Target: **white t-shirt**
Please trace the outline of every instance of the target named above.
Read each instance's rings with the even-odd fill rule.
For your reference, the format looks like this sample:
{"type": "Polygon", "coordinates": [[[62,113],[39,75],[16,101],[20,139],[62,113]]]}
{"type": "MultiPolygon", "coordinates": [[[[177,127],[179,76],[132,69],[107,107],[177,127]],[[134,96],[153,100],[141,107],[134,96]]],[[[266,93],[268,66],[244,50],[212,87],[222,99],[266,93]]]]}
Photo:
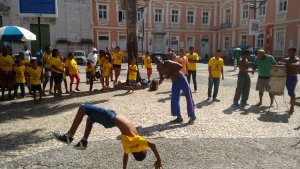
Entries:
{"type": "Polygon", "coordinates": [[[94,63],[90,63],[94,66],[96,65],[97,58],[97,54],[96,54],[92,52],[88,55],[87,59],[93,62],[94,63]]]}
{"type": "Polygon", "coordinates": [[[29,50],[28,49],[27,51],[23,51],[24,55],[24,58],[28,60],[29,62],[30,60],[31,55],[30,57],[31,52],[29,50]]]}

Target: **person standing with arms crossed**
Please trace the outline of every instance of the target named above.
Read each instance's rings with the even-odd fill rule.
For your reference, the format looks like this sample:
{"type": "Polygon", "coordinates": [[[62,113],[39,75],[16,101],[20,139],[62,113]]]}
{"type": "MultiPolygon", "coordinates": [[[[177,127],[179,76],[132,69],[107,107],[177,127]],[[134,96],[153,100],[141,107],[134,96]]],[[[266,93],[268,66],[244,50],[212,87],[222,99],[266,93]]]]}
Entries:
{"type": "Polygon", "coordinates": [[[113,67],[115,75],[115,79],[114,84],[115,86],[118,82],[118,79],[120,75],[121,70],[121,66],[123,59],[124,54],[121,50],[120,52],[120,48],[118,45],[115,49],[115,50],[112,57],[113,63],[113,67]]]}
{"type": "Polygon", "coordinates": [[[194,47],[189,47],[189,53],[185,55],[188,59],[188,66],[187,64],[188,69],[188,73],[187,77],[189,85],[190,83],[190,79],[192,75],[194,87],[194,91],[197,92],[197,87],[196,76],[197,64],[199,61],[199,57],[197,53],[194,53],[194,47]]]}
{"type": "Polygon", "coordinates": [[[213,97],[213,101],[219,101],[217,98],[220,82],[220,78],[222,74],[222,80],[224,80],[224,73],[223,69],[224,63],[223,59],[221,57],[221,50],[217,50],[216,52],[216,56],[211,58],[209,61],[208,65],[209,73],[208,97],[207,101],[209,101],[211,98],[212,88],[214,87],[213,97]]]}

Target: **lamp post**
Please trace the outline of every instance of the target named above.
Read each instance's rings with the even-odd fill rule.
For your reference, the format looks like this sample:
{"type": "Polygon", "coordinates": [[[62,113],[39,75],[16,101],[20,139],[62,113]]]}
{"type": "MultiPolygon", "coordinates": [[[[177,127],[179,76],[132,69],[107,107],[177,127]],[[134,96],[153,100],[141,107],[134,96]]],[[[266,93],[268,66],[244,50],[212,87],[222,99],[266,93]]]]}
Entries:
{"type": "MultiPolygon", "coordinates": [[[[142,41],[141,45],[142,53],[144,53],[144,44],[145,28],[145,21],[144,10],[147,6],[148,8],[149,2],[151,0],[144,0],[145,4],[144,6],[138,8],[138,11],[140,11],[140,18],[142,26],[142,35],[141,39],[142,41]]],[[[142,64],[142,69],[143,67],[143,62],[142,64]]]]}
{"type": "MultiPolygon", "coordinates": [[[[256,19],[256,13],[258,8],[262,6],[262,5],[266,3],[267,0],[244,0],[244,2],[246,2],[250,3],[249,8],[253,9],[254,11],[254,15],[253,19],[256,19]]],[[[256,38],[254,34],[253,37],[253,53],[255,49],[255,40],[256,38]]]]}

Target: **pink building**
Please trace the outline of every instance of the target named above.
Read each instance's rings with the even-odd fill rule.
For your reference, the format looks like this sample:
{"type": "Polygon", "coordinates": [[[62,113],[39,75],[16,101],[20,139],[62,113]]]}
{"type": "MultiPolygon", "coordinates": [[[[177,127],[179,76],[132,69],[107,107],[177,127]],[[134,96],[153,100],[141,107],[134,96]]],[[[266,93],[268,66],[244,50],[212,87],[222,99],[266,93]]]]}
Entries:
{"type": "MultiPolygon", "coordinates": [[[[252,46],[254,37],[249,35],[249,19],[253,19],[254,13],[250,3],[247,3],[242,0],[187,0],[183,1],[177,0],[151,0],[148,6],[138,12],[138,24],[139,50],[142,51],[142,45],[144,51],[164,53],[166,52],[169,47],[177,51],[181,48],[188,50],[189,46],[194,46],[196,52],[203,57],[207,54],[212,56],[216,49],[223,49],[224,55],[228,55],[228,49],[237,45],[252,46]]],[[[257,5],[256,17],[261,21],[259,28],[259,34],[255,37],[255,48],[265,48],[267,52],[279,57],[285,54],[287,48],[292,47],[296,47],[300,49],[300,0],[267,0],[266,4],[257,5]]],[[[122,50],[126,50],[126,16],[125,11],[122,11],[118,0],[93,0],[93,18],[94,24],[93,29],[95,46],[100,49],[113,48],[117,45],[121,47],[122,50]]]]}

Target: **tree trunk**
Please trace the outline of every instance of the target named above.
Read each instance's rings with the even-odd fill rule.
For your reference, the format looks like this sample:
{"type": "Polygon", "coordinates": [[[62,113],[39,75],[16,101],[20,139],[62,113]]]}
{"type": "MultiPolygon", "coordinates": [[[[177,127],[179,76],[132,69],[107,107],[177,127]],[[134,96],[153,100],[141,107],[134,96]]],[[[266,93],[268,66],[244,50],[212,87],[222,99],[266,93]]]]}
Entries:
{"type": "MultiPolygon", "coordinates": [[[[137,32],[137,0],[127,0],[127,8],[126,12],[127,16],[126,18],[127,30],[127,43],[128,61],[128,66],[129,66],[133,57],[134,57],[137,63],[138,59],[138,51],[137,32]]],[[[141,79],[140,74],[138,69],[137,81],[138,83],[141,79]]],[[[128,81],[128,76],[129,72],[127,75],[127,83],[128,81]]],[[[138,63],[137,64],[138,66],[138,63]]]]}

